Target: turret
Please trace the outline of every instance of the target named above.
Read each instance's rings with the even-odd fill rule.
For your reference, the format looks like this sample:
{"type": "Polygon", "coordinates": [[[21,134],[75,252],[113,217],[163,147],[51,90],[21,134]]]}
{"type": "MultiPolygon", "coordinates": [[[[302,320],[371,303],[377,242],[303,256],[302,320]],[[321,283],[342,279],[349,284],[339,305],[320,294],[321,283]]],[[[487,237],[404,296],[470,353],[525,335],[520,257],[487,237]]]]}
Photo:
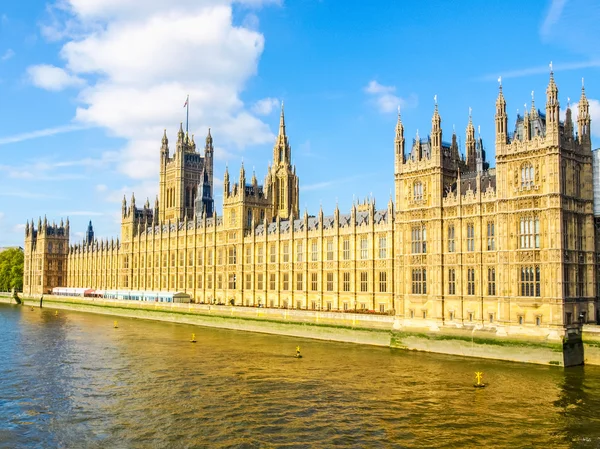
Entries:
{"type": "Polygon", "coordinates": [[[184,149],[184,143],[185,135],[183,129],[183,125],[181,121],[180,124],[180,128],[179,128],[177,141],[176,150],[177,153],[183,153],[184,149]]]}
{"type": "Polygon", "coordinates": [[[434,113],[432,119],[431,144],[432,155],[431,156],[435,163],[439,164],[441,157],[442,152],[441,148],[442,144],[442,139],[441,118],[439,114],[437,100],[437,95],[435,95],[434,98],[435,105],[434,109],[434,113]]]}
{"type": "Polygon", "coordinates": [[[476,167],[476,151],[475,130],[472,121],[472,111],[469,107],[469,121],[466,130],[466,163],[469,171],[475,171],[476,167]]]}
{"type": "Polygon", "coordinates": [[[565,111],[564,134],[566,139],[571,141],[574,137],[573,132],[574,132],[572,116],[572,112],[570,106],[570,98],[568,98],[567,107],[566,111],[565,111]]]}
{"type": "Polygon", "coordinates": [[[546,134],[558,143],[559,127],[559,115],[560,109],[558,97],[558,89],[554,80],[552,67],[552,63],[550,63],[550,78],[546,93],[546,134]]]}
{"type": "Polygon", "coordinates": [[[229,196],[230,188],[230,182],[228,170],[228,166],[226,166],[224,177],[223,191],[224,189],[223,196],[225,197],[229,196]]]}
{"type": "Polygon", "coordinates": [[[589,113],[589,102],[586,96],[585,92],[584,81],[582,77],[582,84],[581,95],[578,107],[578,139],[581,144],[585,143],[588,144],[590,143],[590,125],[591,121],[589,113]]]}
{"type": "Polygon", "coordinates": [[[165,162],[168,160],[169,156],[169,151],[167,133],[166,129],[165,128],[162,140],[161,151],[161,162],[165,162]]]}
{"type": "Polygon", "coordinates": [[[395,152],[396,172],[400,171],[399,170],[399,166],[405,162],[405,148],[404,129],[401,117],[400,111],[400,107],[398,105],[398,114],[396,127],[395,132],[395,152]]]}
{"type": "Polygon", "coordinates": [[[126,217],[127,213],[127,203],[125,195],[124,195],[122,203],[122,217],[126,217]]]}
{"type": "Polygon", "coordinates": [[[499,84],[499,93],[496,102],[496,112],[495,116],[496,132],[496,146],[499,147],[507,143],[507,125],[506,102],[502,90],[501,76],[498,80],[499,84]]]}

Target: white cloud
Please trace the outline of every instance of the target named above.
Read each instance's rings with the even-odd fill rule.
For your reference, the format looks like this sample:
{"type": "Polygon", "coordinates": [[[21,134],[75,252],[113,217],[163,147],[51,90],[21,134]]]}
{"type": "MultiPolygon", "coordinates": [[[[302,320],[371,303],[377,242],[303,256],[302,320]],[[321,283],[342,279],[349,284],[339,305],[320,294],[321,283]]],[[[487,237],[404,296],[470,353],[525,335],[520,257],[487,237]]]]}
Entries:
{"type": "Polygon", "coordinates": [[[108,190],[108,187],[106,185],[102,184],[98,184],[97,186],[96,184],[96,191],[99,192],[104,192],[108,190]]]}
{"type": "Polygon", "coordinates": [[[27,72],[31,82],[36,86],[51,91],[59,91],[69,87],[77,87],[85,84],[84,80],[76,76],[69,73],[64,69],[51,65],[41,64],[28,67],[27,72]]]}
{"type": "Polygon", "coordinates": [[[0,145],[3,145],[44,137],[70,132],[81,130],[87,127],[79,124],[70,124],[52,128],[48,128],[4,137],[0,137],[0,145]]]}
{"type": "Polygon", "coordinates": [[[394,111],[399,107],[405,108],[408,107],[415,107],[417,103],[417,98],[415,94],[411,94],[407,99],[399,97],[395,94],[396,90],[396,86],[387,86],[379,84],[376,80],[372,80],[364,89],[365,92],[370,95],[374,104],[381,113],[388,113],[394,111]]]}
{"type": "Polygon", "coordinates": [[[553,26],[558,22],[562,13],[567,0],[552,0],[549,8],[545,18],[541,26],[540,31],[541,36],[545,38],[551,34],[553,26]]]}
{"type": "Polygon", "coordinates": [[[20,232],[24,232],[25,228],[25,224],[17,224],[13,226],[12,231],[16,233],[20,232]]]}
{"type": "Polygon", "coordinates": [[[278,108],[279,104],[280,104],[278,99],[269,97],[270,98],[265,98],[258,101],[252,106],[252,110],[255,114],[259,115],[263,115],[265,116],[270,114],[274,109],[278,108]]]}
{"type": "Polygon", "coordinates": [[[6,51],[0,59],[2,61],[6,61],[14,57],[15,53],[12,49],[8,48],[6,51]]]}
{"type": "Polygon", "coordinates": [[[145,0],[57,0],[53,7],[50,27],[55,36],[66,36],[67,40],[59,54],[65,62],[61,75],[74,82],[88,81],[88,86],[80,85],[79,103],[75,116],[76,123],[105,128],[110,135],[126,139],[126,143],[120,152],[118,170],[135,179],[148,179],[156,176],[158,169],[158,154],[163,128],[168,128],[171,150],[174,150],[177,124],[186,118],[182,107],[186,96],[190,96],[190,132],[204,135],[210,126],[216,144],[225,148],[226,152],[243,150],[246,146],[273,142],[275,138],[268,125],[255,116],[261,111],[248,111],[239,96],[249,78],[255,74],[264,43],[263,35],[248,27],[233,24],[232,3],[255,7],[279,1],[259,0],[145,0]]]}

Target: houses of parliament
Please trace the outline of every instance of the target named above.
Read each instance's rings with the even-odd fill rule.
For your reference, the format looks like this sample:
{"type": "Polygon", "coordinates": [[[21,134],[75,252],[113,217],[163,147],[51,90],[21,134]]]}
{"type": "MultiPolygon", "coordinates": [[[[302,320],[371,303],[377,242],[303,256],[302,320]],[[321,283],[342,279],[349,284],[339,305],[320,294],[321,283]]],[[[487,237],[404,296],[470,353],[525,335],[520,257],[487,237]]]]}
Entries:
{"type": "Polygon", "coordinates": [[[510,131],[501,83],[495,106],[495,168],[490,168],[483,145],[469,116],[464,149],[459,147],[456,133],[445,141],[436,101],[429,136],[406,139],[400,113],[387,160],[394,160],[395,196],[381,207],[372,200],[357,202],[345,214],[336,208],[332,216],[299,212],[299,180],[294,166],[282,107],[278,134],[264,183],[259,184],[254,172],[249,178],[242,164],[238,174],[225,172],[222,215],[217,215],[213,202],[213,139],[209,131],[202,154],[181,127],[172,153],[165,130],[160,149],[160,190],[153,207],[148,201],[139,207],[134,196],[123,200],[121,238],[100,241],[94,238],[91,223],[83,243],[69,244],[69,223],[49,224],[45,218],[26,225],[24,293],[43,294],[58,286],[98,289],[186,292],[196,302],[314,310],[348,311],[361,310],[392,314],[408,326],[436,328],[477,326],[512,333],[546,334],[575,322],[594,322],[598,319],[597,268],[598,249],[594,223],[589,102],[582,86],[576,120],[569,104],[562,121],[557,86],[551,71],[543,112],[531,101],[531,109],[518,116],[510,131]]]}

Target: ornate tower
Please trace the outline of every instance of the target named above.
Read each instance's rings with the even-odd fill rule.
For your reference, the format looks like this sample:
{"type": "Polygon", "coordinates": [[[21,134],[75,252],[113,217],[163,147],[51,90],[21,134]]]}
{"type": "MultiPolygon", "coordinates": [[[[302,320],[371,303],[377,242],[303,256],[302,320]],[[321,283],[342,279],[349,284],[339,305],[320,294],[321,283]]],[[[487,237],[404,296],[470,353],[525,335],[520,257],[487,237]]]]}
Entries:
{"type": "Polygon", "coordinates": [[[205,179],[204,172],[206,172],[209,188],[207,199],[212,201],[213,191],[213,148],[212,137],[209,129],[203,158],[196,150],[194,136],[190,137],[184,133],[182,125],[180,125],[175,153],[171,157],[169,153],[168,140],[165,129],[160,154],[160,164],[159,223],[170,220],[177,221],[196,215],[201,215],[203,201],[197,202],[199,189],[201,192],[205,179]]]}
{"type": "Polygon", "coordinates": [[[285,127],[284,108],[282,104],[279,129],[279,133],[274,147],[273,156],[273,166],[270,168],[266,184],[269,196],[272,200],[272,216],[287,219],[292,215],[298,218],[299,212],[299,186],[298,179],[295,172],[295,167],[291,163],[291,150],[286,133],[285,127]]]}

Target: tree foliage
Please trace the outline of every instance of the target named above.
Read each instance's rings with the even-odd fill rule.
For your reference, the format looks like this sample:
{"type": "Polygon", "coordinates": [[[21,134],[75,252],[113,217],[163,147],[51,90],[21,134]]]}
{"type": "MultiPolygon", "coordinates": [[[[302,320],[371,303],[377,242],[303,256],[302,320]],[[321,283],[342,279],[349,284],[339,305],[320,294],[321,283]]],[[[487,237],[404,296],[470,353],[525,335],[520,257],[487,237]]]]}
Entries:
{"type": "Polygon", "coordinates": [[[14,288],[17,291],[22,291],[23,285],[24,253],[19,249],[8,249],[0,253],[0,290],[5,292],[10,291],[14,288]]]}

